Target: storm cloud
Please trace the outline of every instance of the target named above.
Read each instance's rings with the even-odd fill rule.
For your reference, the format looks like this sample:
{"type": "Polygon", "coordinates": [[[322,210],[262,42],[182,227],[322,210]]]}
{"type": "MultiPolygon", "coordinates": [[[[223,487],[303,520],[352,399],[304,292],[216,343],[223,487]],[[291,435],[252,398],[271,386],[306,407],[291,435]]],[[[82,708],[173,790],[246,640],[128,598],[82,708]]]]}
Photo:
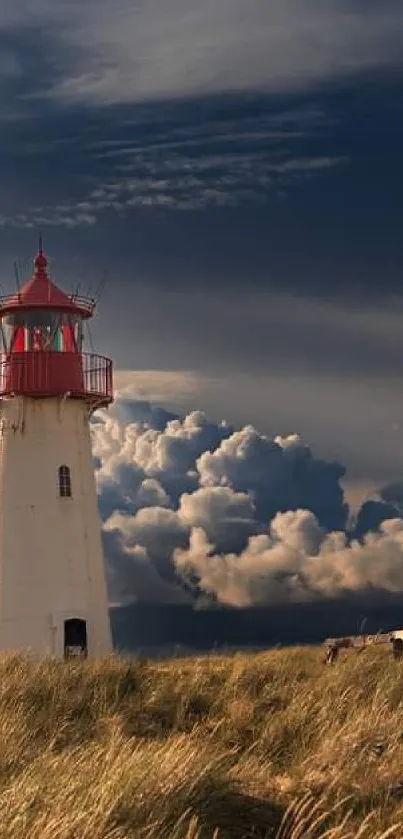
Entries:
{"type": "MultiPolygon", "coordinates": [[[[341,464],[317,458],[296,434],[270,439],[250,425],[237,430],[224,423],[211,423],[202,411],[194,411],[181,418],[137,400],[119,399],[110,412],[99,411],[92,425],[94,455],[112,602],[186,602],[202,593],[219,602],[238,607],[266,603],[313,600],[373,589],[395,592],[403,586],[403,524],[396,506],[381,497],[365,503],[352,527],[340,480],[346,471],[341,464]]],[[[400,494],[397,486],[384,490],[386,498],[400,494]]]]}
{"type": "MultiPolygon", "coordinates": [[[[240,0],[206,0],[202,5],[194,0],[148,0],[140,3],[120,0],[112,6],[105,0],[64,4],[40,0],[33,6],[25,1],[12,5],[2,0],[0,7],[0,25],[5,33],[23,26],[49,31],[53,36],[54,48],[62,58],[63,77],[49,75],[48,94],[60,100],[90,103],[136,102],[149,99],[262,89],[277,91],[301,89],[368,69],[397,65],[401,61],[402,13],[400,4],[392,0],[385,0],[381,8],[368,2],[364,10],[358,0],[306,0],[303,7],[295,0],[249,0],[247,6],[240,0]]],[[[3,76],[18,76],[22,62],[10,51],[0,68],[3,76]]]]}

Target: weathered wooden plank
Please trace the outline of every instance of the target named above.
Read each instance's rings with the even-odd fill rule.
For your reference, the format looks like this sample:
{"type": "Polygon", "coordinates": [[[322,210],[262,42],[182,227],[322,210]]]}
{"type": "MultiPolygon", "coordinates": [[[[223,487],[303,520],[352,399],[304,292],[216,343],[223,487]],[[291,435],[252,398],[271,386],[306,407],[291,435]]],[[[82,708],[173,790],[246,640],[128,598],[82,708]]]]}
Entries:
{"type": "Polygon", "coordinates": [[[403,637],[403,630],[396,630],[396,631],[385,633],[380,633],[373,635],[345,636],[337,638],[328,638],[323,642],[325,646],[329,647],[348,648],[354,648],[361,647],[373,644],[381,644],[390,643],[393,638],[403,637]]]}

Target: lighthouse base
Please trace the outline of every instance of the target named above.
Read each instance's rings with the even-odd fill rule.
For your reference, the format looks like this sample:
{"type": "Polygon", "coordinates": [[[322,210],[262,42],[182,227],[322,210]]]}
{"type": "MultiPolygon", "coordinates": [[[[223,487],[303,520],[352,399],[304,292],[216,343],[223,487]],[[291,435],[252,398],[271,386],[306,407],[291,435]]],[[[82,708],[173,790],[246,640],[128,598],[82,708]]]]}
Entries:
{"type": "Polygon", "coordinates": [[[49,621],[39,620],[34,617],[29,620],[29,632],[23,623],[11,620],[0,622],[0,654],[9,653],[25,653],[37,656],[48,656],[68,659],[75,658],[100,657],[110,654],[112,650],[110,638],[106,637],[103,644],[99,643],[89,621],[84,617],[73,616],[75,610],[71,610],[64,616],[51,616],[49,621]]]}
{"type": "Polygon", "coordinates": [[[2,400],[0,418],[0,653],[21,651],[38,655],[50,655],[58,658],[106,656],[112,652],[112,646],[101,535],[92,456],[88,408],[84,402],[72,399],[15,397],[2,400]]]}

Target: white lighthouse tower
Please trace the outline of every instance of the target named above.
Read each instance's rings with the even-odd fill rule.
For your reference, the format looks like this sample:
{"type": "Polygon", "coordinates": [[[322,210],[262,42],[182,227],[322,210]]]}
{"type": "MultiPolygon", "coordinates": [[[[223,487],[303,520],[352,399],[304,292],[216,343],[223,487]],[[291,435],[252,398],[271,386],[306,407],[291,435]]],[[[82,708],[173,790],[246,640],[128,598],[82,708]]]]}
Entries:
{"type": "Polygon", "coordinates": [[[83,322],[94,315],[94,299],[65,295],[48,277],[46,260],[40,243],[33,277],[14,295],[0,299],[0,320],[3,344],[0,376],[0,651],[21,651],[65,657],[72,655],[101,656],[110,653],[112,649],[100,524],[93,468],[89,420],[94,409],[112,402],[112,363],[109,358],[82,352],[83,322]]]}

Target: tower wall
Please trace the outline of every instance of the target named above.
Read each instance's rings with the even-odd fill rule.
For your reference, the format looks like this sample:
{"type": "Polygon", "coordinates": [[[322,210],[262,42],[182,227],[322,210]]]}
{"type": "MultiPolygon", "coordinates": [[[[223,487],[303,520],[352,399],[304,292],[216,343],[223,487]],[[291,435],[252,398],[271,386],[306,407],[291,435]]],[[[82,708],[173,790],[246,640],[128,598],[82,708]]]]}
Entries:
{"type": "Polygon", "coordinates": [[[87,622],[88,656],[98,656],[110,653],[112,648],[100,525],[92,457],[88,406],[81,400],[55,398],[35,399],[22,396],[2,399],[0,418],[0,650],[30,650],[34,653],[64,656],[64,621],[75,617],[87,622]],[[69,467],[71,479],[71,497],[60,497],[59,467],[63,465],[69,467]]]}

